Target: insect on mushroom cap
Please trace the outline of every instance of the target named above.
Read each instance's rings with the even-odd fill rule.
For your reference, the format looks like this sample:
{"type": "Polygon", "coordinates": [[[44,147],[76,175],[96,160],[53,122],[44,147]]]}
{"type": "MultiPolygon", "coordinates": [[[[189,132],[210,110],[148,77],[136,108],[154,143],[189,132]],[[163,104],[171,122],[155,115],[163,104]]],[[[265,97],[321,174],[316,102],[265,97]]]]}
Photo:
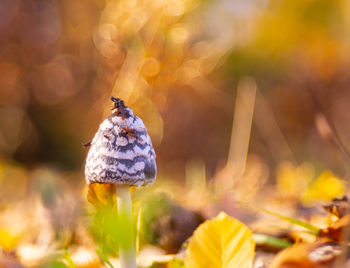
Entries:
{"type": "Polygon", "coordinates": [[[91,146],[86,159],[85,174],[87,183],[103,183],[124,184],[132,186],[140,186],[154,183],[156,175],[156,164],[155,160],[156,156],[151,141],[144,124],[140,118],[133,114],[133,111],[128,107],[124,103],[121,99],[112,96],[111,99],[114,103],[113,111],[111,115],[102,122],[91,143],[91,146]]]}
{"type": "Polygon", "coordinates": [[[123,100],[122,100],[118,98],[116,98],[112,96],[111,99],[114,103],[114,108],[113,106],[112,110],[120,108],[126,108],[126,107],[123,100]]]}

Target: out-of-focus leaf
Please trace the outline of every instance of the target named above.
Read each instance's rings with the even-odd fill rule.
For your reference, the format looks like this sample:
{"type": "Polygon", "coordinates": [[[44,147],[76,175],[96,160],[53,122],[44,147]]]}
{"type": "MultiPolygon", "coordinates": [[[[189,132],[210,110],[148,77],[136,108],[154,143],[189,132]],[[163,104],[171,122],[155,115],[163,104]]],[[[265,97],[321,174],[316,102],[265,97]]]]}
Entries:
{"type": "Polygon", "coordinates": [[[52,261],[50,261],[40,266],[40,268],[68,268],[68,266],[64,263],[62,261],[54,260],[52,261]]]}
{"type": "Polygon", "coordinates": [[[64,258],[68,264],[68,267],[71,268],[75,268],[75,267],[70,255],[66,249],[65,251],[64,258]]]}
{"type": "Polygon", "coordinates": [[[283,249],[291,245],[291,243],[285,240],[274,237],[269,235],[263,234],[259,234],[255,233],[257,234],[253,234],[253,238],[257,245],[260,245],[267,246],[279,249],[283,249]]]}
{"type": "Polygon", "coordinates": [[[322,231],[322,230],[326,229],[338,220],[339,219],[335,216],[330,214],[325,216],[323,215],[319,215],[315,214],[310,217],[307,218],[309,219],[303,219],[306,220],[310,225],[314,226],[320,230],[317,234],[317,235],[313,232],[309,232],[305,230],[305,228],[299,225],[293,225],[289,233],[290,237],[295,241],[307,243],[311,243],[315,242],[320,235],[322,231]]]}
{"type": "Polygon", "coordinates": [[[300,243],[287,248],[280,252],[273,261],[269,268],[315,268],[334,267],[330,265],[340,253],[340,246],[335,243],[326,243],[322,244],[318,243],[308,244],[304,243],[300,243]]]}
{"type": "Polygon", "coordinates": [[[184,261],[180,259],[174,259],[167,264],[167,268],[184,268],[186,267],[184,261]]]}
{"type": "Polygon", "coordinates": [[[286,267],[295,268],[299,267],[300,268],[316,268],[315,264],[309,259],[308,254],[310,250],[310,244],[297,244],[295,245],[290,247],[280,252],[269,267],[270,268],[281,268],[286,267]]]}
{"type": "Polygon", "coordinates": [[[251,232],[246,225],[222,212],[218,216],[205,222],[197,228],[190,240],[186,253],[186,262],[187,267],[196,268],[208,267],[215,268],[245,268],[252,267],[255,245],[251,232]]]}
{"type": "Polygon", "coordinates": [[[141,238],[148,243],[152,244],[156,244],[159,237],[159,233],[161,230],[153,227],[154,223],[165,215],[169,214],[172,210],[174,205],[172,201],[168,195],[164,193],[155,193],[147,199],[142,203],[141,234],[141,238]]]}
{"type": "Polygon", "coordinates": [[[103,261],[104,262],[109,266],[109,267],[114,268],[113,264],[110,262],[103,252],[104,251],[98,250],[96,250],[96,252],[103,261]]]}
{"type": "Polygon", "coordinates": [[[343,238],[344,229],[348,227],[350,222],[350,215],[346,215],[337,221],[326,228],[321,230],[320,231],[319,236],[321,237],[325,237],[332,240],[340,242],[342,242],[343,238]]]}
{"type": "Polygon", "coordinates": [[[159,247],[165,250],[169,253],[177,253],[185,241],[192,235],[194,231],[204,220],[200,213],[191,210],[178,204],[169,196],[163,192],[156,192],[146,199],[143,199],[139,206],[142,207],[142,213],[141,222],[139,223],[140,231],[140,244],[145,243],[151,244],[159,247]]]}
{"type": "Polygon", "coordinates": [[[324,171],[313,183],[302,196],[302,202],[306,205],[313,205],[317,200],[326,201],[330,201],[335,198],[343,195],[345,190],[345,186],[341,179],[337,177],[330,171],[324,171]]]}
{"type": "Polygon", "coordinates": [[[9,231],[5,230],[1,230],[0,228],[0,248],[1,248],[7,251],[11,251],[12,250],[17,246],[18,242],[18,236],[16,236],[12,234],[9,231]]]}
{"type": "Polygon", "coordinates": [[[337,198],[333,199],[331,203],[327,205],[324,206],[324,210],[325,209],[332,214],[340,218],[346,215],[350,210],[350,204],[349,200],[347,196],[343,196],[342,198],[337,198]]]}
{"type": "MultiPolygon", "coordinates": [[[[92,204],[98,209],[104,209],[108,207],[116,207],[117,200],[116,197],[116,185],[114,184],[106,183],[100,184],[102,183],[93,183],[88,185],[88,192],[87,197],[88,201],[92,204]]],[[[130,193],[133,194],[133,192],[137,189],[134,187],[130,187],[130,193]]]]}
{"type": "Polygon", "coordinates": [[[313,173],[314,167],[309,163],[304,163],[299,166],[295,166],[290,162],[284,162],[279,165],[277,172],[276,185],[277,191],[285,196],[290,197],[297,197],[299,198],[302,193],[306,191],[308,183],[311,181],[314,175],[313,173]]]}
{"type": "Polygon", "coordinates": [[[114,202],[116,201],[116,185],[112,184],[108,184],[92,183],[94,184],[89,184],[88,189],[88,195],[87,197],[89,202],[93,204],[94,206],[98,208],[110,206],[112,207],[114,202]]]}

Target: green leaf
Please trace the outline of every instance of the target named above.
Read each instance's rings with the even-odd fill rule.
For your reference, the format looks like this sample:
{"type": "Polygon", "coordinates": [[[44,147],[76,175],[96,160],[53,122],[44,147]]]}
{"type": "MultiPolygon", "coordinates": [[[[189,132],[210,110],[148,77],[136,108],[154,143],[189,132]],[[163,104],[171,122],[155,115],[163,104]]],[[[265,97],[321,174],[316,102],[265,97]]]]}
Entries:
{"type": "Polygon", "coordinates": [[[257,245],[263,245],[270,246],[276,248],[283,249],[288,247],[293,244],[289,242],[282,239],[281,239],[264,234],[260,234],[256,233],[254,235],[253,233],[253,238],[257,245]]]}
{"type": "Polygon", "coordinates": [[[107,265],[111,268],[114,268],[112,264],[101,250],[96,249],[96,252],[103,261],[104,263],[109,264],[107,265]]]}
{"type": "Polygon", "coordinates": [[[75,268],[75,266],[72,260],[70,255],[67,250],[65,250],[64,259],[67,261],[68,265],[69,268],[75,268]]]}

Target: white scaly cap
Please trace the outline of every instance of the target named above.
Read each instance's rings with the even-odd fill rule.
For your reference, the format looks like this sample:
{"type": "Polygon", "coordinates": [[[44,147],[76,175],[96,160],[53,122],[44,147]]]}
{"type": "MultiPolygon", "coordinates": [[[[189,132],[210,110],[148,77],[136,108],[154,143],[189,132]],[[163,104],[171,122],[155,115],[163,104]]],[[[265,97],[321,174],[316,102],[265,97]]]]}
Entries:
{"type": "Polygon", "coordinates": [[[150,138],[144,124],[140,118],[133,114],[132,110],[124,105],[124,102],[118,98],[110,97],[114,104],[113,113],[101,123],[97,132],[92,140],[90,149],[87,156],[85,170],[86,179],[88,184],[95,183],[110,183],[119,185],[124,184],[132,186],[141,186],[151,184],[155,181],[156,173],[156,155],[150,138]]]}

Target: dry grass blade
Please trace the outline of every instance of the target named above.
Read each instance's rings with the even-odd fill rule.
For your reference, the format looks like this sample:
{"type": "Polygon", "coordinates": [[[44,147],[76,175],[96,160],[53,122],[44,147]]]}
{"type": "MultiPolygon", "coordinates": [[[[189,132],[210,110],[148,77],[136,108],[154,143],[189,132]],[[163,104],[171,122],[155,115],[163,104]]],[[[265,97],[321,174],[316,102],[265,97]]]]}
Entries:
{"type": "Polygon", "coordinates": [[[291,217],[285,216],[275,212],[262,208],[259,209],[263,211],[265,211],[264,212],[277,217],[283,220],[285,220],[291,223],[292,224],[300,226],[310,231],[315,235],[317,236],[320,230],[320,229],[310,224],[291,217]]]}

